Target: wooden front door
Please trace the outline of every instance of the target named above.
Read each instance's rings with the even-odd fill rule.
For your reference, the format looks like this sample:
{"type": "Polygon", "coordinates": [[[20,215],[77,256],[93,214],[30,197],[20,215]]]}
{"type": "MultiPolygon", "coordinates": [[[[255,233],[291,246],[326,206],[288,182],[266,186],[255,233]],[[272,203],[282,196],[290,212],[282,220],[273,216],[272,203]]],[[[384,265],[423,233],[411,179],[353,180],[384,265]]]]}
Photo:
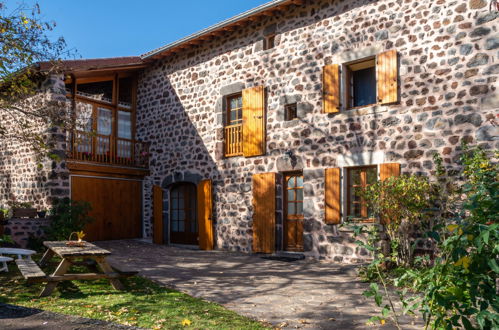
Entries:
{"type": "Polygon", "coordinates": [[[139,238],[142,237],[141,233],[142,211],[142,181],[107,178],[85,177],[72,176],[71,181],[71,199],[79,201],[85,201],[89,203],[92,208],[90,215],[95,220],[84,228],[86,235],[85,239],[89,241],[94,241],[139,238]]]}
{"type": "Polygon", "coordinates": [[[170,191],[170,238],[172,243],[182,244],[197,245],[198,243],[198,226],[196,212],[196,185],[189,183],[181,183],[173,186],[170,191]]]}
{"type": "Polygon", "coordinates": [[[285,212],[284,231],[284,249],[288,251],[303,251],[303,176],[301,172],[299,173],[293,173],[285,174],[284,179],[285,182],[284,187],[284,202],[285,200],[284,208],[285,212]]]}

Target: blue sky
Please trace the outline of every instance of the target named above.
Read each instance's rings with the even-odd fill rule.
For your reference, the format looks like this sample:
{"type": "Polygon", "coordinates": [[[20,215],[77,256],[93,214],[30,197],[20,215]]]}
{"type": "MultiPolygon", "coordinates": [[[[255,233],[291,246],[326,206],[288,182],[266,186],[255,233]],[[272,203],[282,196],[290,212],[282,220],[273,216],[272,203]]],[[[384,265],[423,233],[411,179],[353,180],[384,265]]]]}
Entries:
{"type": "MultiPolygon", "coordinates": [[[[54,37],[63,36],[70,48],[75,48],[80,56],[84,58],[112,57],[138,55],[176,40],[240,13],[269,1],[270,0],[162,0],[39,0],[43,18],[49,21],[55,21],[57,26],[53,33],[54,37]]],[[[13,8],[19,0],[6,0],[8,7],[13,8]]],[[[32,0],[25,0],[26,3],[36,3],[32,0]]]]}

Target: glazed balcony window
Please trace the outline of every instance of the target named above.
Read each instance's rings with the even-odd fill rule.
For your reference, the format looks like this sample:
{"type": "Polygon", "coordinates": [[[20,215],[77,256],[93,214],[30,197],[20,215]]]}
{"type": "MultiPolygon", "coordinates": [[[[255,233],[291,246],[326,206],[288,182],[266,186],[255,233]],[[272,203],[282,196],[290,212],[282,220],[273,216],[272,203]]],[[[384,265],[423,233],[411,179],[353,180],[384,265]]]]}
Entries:
{"type": "Polygon", "coordinates": [[[74,112],[76,116],[76,127],[71,136],[71,140],[69,144],[69,159],[80,161],[122,165],[136,167],[147,167],[149,155],[147,145],[135,139],[135,79],[131,76],[119,77],[115,75],[111,76],[86,78],[78,78],[74,81],[69,81],[66,87],[67,97],[74,100],[74,112]]]}

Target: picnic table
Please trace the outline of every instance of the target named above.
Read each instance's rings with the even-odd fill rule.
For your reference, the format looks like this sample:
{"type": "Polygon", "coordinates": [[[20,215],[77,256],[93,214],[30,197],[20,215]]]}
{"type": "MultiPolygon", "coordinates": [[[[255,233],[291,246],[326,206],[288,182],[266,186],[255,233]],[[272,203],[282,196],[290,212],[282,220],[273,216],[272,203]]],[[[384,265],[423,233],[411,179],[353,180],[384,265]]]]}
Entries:
{"type": "Polygon", "coordinates": [[[137,272],[122,272],[116,267],[111,266],[106,259],[111,253],[107,250],[101,248],[91,243],[83,241],[84,246],[69,246],[66,241],[47,241],[43,243],[47,249],[39,263],[39,267],[34,261],[27,259],[18,259],[16,262],[23,276],[30,282],[48,282],[39,297],[50,296],[58,283],[62,281],[83,280],[93,280],[105,278],[109,279],[113,288],[117,290],[123,290],[124,286],[118,278],[136,275],[137,272]],[[62,259],[52,275],[46,275],[40,267],[44,267],[54,256],[58,256],[62,259]],[[91,273],[67,273],[72,265],[81,265],[85,266],[94,271],[91,273]],[[99,266],[100,270],[95,266],[99,266]]]}

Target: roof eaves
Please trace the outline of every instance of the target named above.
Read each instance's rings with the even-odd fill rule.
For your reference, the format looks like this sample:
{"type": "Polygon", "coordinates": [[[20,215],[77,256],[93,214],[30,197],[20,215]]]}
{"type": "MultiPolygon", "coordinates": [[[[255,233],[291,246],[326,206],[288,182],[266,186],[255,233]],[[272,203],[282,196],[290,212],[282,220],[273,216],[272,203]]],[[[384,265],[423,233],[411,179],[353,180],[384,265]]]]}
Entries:
{"type": "Polygon", "coordinates": [[[149,59],[149,58],[165,51],[169,50],[182,44],[186,42],[190,41],[224,27],[262,12],[273,8],[274,7],[290,1],[291,0],[274,0],[247,11],[228,19],[195,33],[174,42],[153,50],[139,56],[144,60],[149,59]]]}

